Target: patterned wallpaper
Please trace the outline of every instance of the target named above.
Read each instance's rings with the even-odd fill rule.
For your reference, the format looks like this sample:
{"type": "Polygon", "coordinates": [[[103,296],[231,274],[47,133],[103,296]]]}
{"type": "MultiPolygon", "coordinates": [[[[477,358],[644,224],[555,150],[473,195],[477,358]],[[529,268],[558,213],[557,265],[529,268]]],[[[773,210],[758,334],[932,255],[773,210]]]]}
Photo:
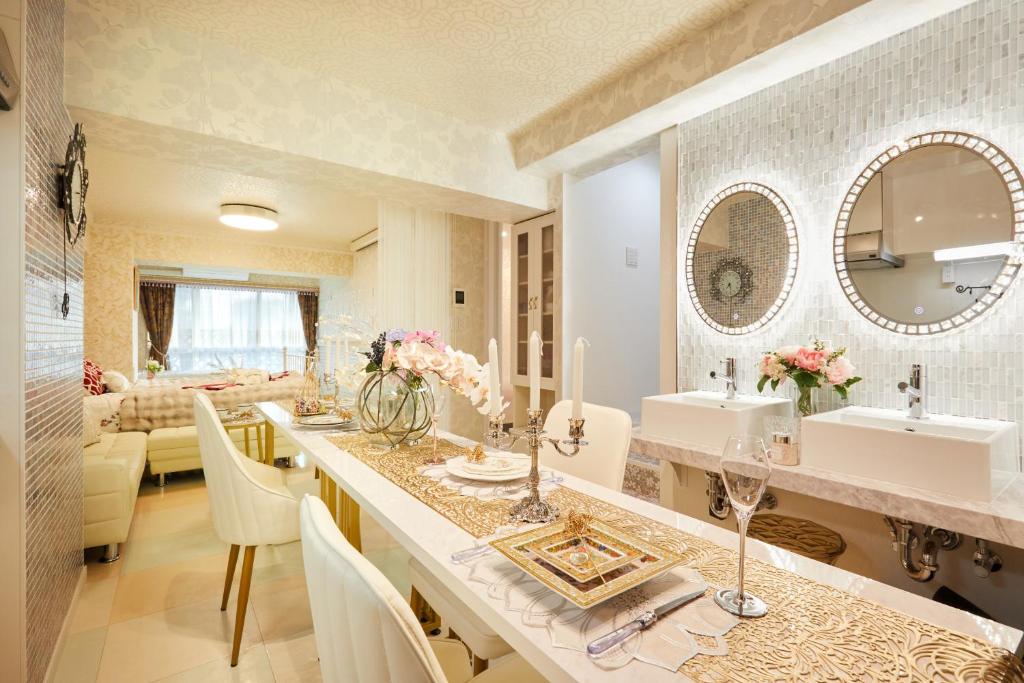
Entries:
{"type": "Polygon", "coordinates": [[[327,275],[349,277],[352,273],[353,257],[348,253],[264,245],[248,237],[234,241],[199,238],[195,236],[133,230],[109,225],[92,224],[87,235],[85,266],[86,277],[84,342],[86,355],[105,369],[114,369],[133,377],[133,341],[134,307],[133,270],[135,263],[243,268],[317,277],[327,275]]]}
{"type": "Polygon", "coordinates": [[[83,270],[81,245],[67,251],[67,283],[72,305],[68,320],[61,319],[59,308],[64,286],[63,253],[64,236],[62,214],[54,203],[54,172],[63,160],[72,125],[63,104],[63,0],[29,0],[26,9],[26,63],[23,94],[26,131],[25,160],[25,369],[25,470],[26,626],[28,681],[42,681],[80,576],[83,538],[82,423],[83,270]]]}
{"type": "Polygon", "coordinates": [[[806,32],[863,4],[867,0],[754,0],[705,30],[687,39],[619,78],[582,94],[548,113],[538,117],[510,135],[517,166],[522,168],[621,121],[771,48],[806,32]]]}
{"type": "MultiPolygon", "coordinates": [[[[451,336],[448,343],[458,349],[474,355],[482,363],[487,362],[486,307],[485,265],[487,239],[484,231],[489,224],[479,219],[456,216],[451,236],[451,290],[462,289],[466,297],[464,306],[451,305],[451,336]]],[[[450,431],[469,438],[479,438],[486,426],[486,419],[466,399],[452,395],[449,400],[450,431]]]]}
{"type": "MultiPolygon", "coordinates": [[[[707,327],[698,317],[684,288],[679,290],[679,387],[717,389],[707,375],[721,357],[736,356],[741,392],[755,392],[757,354],[781,344],[803,342],[813,335],[850,348],[849,356],[865,380],[850,392],[852,403],[898,409],[905,404],[895,385],[907,376],[912,362],[929,366],[929,409],[939,413],[1024,421],[1024,294],[1018,282],[987,317],[962,331],[928,338],[911,338],[884,331],[861,317],[840,290],[831,259],[831,241],[838,209],[850,185],[879,151],[913,134],[940,129],[962,130],[983,136],[1006,151],[1020,165],[1024,160],[1024,98],[1020,98],[1024,60],[1024,0],[983,0],[866,49],[680,125],[679,244],[684,245],[696,217],[713,194],[738,180],[761,181],[786,198],[797,222],[801,255],[794,293],[778,317],[757,333],[731,339],[707,327]]],[[[838,407],[837,399],[830,397],[820,407],[838,407]]]]}
{"type": "Polygon", "coordinates": [[[515,0],[459,0],[389,3],[368,1],[306,0],[94,0],[92,6],[113,6],[147,16],[151,21],[241,50],[251,50],[286,65],[322,77],[336,78],[389,98],[395,98],[475,124],[506,132],[556,105],[571,93],[635,68],[681,40],[749,2],[745,0],[646,0],[641,4],[616,0],[515,0]],[[459,65],[458,78],[452,78],[453,65],[459,65]]]}
{"type": "MultiPolygon", "coordinates": [[[[381,195],[392,188],[396,179],[436,185],[438,193],[463,192],[534,207],[545,207],[545,180],[516,170],[506,136],[497,131],[458,120],[407,101],[382,99],[363,87],[300,68],[157,21],[140,7],[139,1],[111,3],[98,0],[74,0],[68,12],[66,102],[72,107],[157,126],[155,135],[175,137],[180,132],[327,162],[349,171],[361,171],[360,182],[379,187],[381,195]]],[[[107,143],[122,151],[133,152],[125,148],[116,130],[107,143]]],[[[425,205],[412,196],[404,201],[425,205]]],[[[148,151],[145,141],[139,151],[148,151]]],[[[265,172],[276,163],[271,159],[265,172]]]]}

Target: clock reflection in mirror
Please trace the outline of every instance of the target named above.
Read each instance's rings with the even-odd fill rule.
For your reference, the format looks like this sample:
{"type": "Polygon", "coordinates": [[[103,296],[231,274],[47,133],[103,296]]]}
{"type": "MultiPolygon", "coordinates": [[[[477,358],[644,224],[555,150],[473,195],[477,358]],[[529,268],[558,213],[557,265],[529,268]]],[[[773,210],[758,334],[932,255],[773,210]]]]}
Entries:
{"type": "Polygon", "coordinates": [[[763,325],[778,312],[791,287],[797,261],[797,243],[793,220],[784,202],[770,188],[754,183],[743,183],[721,192],[708,204],[694,228],[687,250],[687,282],[695,308],[709,325],[723,332],[735,334],[751,331],[763,325]]]}

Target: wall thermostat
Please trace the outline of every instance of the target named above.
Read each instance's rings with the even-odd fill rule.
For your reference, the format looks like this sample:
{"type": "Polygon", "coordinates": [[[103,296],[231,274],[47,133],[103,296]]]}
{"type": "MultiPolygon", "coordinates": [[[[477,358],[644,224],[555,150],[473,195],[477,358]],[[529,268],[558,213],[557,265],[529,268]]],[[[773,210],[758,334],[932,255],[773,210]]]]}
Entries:
{"type": "Polygon", "coordinates": [[[465,291],[457,288],[454,292],[454,305],[459,306],[465,305],[465,291]]]}

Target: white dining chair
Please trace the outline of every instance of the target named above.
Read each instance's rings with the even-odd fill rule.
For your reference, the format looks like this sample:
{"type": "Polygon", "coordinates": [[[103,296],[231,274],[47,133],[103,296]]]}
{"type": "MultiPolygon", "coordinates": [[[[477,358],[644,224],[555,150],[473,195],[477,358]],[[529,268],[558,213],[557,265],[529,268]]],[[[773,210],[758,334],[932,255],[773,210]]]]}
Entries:
{"type": "Polygon", "coordinates": [[[230,544],[230,549],[221,606],[222,611],[226,610],[240,547],[244,549],[231,654],[231,667],[237,665],[249,594],[256,546],[293,542],[299,538],[299,500],[286,488],[284,474],[279,470],[246,457],[240,453],[222,426],[213,405],[205,394],[196,392],[194,407],[200,451],[215,533],[224,542],[230,544]]]}
{"type": "Polygon", "coordinates": [[[472,676],[468,652],[464,643],[451,639],[427,639],[410,607],[383,574],[356,550],[342,535],[326,505],[317,498],[306,495],[300,505],[300,521],[304,567],[322,676],[325,683],[376,683],[388,681],[407,683],[527,683],[544,681],[521,657],[514,655],[480,676],[472,676]]]}
{"type": "MultiPolygon", "coordinates": [[[[631,439],[632,422],[628,412],[584,402],[583,409],[585,439],[588,443],[571,459],[557,453],[547,444],[539,455],[540,462],[546,466],[617,491],[621,491],[631,439]]],[[[511,647],[490,628],[449,589],[431,575],[421,563],[412,558],[409,564],[410,576],[413,588],[448,624],[468,646],[473,654],[474,671],[486,670],[488,660],[511,652],[511,647]]],[[[571,414],[571,401],[566,400],[553,405],[546,418],[544,428],[548,436],[560,439],[568,438],[568,419],[571,414]]]]}

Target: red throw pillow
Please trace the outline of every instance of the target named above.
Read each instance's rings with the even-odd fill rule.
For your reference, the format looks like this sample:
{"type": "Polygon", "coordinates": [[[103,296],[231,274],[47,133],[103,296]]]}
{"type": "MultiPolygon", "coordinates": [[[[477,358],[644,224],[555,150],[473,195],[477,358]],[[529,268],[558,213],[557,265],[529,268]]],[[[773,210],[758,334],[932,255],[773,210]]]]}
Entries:
{"type": "Polygon", "coordinates": [[[90,360],[84,358],[83,367],[83,383],[85,388],[93,395],[100,395],[104,393],[104,389],[102,379],[102,369],[96,364],[90,360]]]}

